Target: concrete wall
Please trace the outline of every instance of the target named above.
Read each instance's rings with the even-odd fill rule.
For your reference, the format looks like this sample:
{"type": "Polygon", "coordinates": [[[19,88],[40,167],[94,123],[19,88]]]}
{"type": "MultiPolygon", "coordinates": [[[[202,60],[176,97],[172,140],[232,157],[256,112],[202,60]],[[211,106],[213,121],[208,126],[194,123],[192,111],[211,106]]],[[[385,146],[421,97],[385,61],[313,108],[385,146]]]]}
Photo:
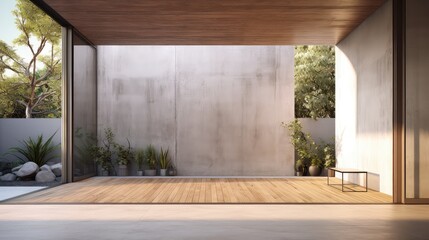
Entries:
{"type": "Polygon", "coordinates": [[[98,51],[98,110],[99,136],[105,127],[112,127],[119,140],[129,138],[134,147],[143,147],[149,144],[159,147],[169,148],[180,175],[293,175],[293,149],[289,142],[287,131],[280,126],[280,122],[293,120],[294,113],[293,70],[293,47],[285,46],[145,46],[99,46],[98,51]]]}
{"type": "Polygon", "coordinates": [[[310,118],[300,118],[299,120],[301,123],[303,130],[303,132],[311,134],[311,135],[313,139],[316,143],[323,143],[321,142],[327,143],[334,142],[335,140],[335,118],[323,118],[315,120],[314,120],[310,118]]]}
{"type": "MultiPolygon", "coordinates": [[[[393,105],[392,88],[393,81],[392,48],[392,1],[388,1],[368,18],[348,36],[336,46],[336,134],[338,167],[344,167],[361,169],[369,171],[369,187],[388,194],[392,194],[392,149],[393,145],[392,128],[393,105]]],[[[349,177],[354,181],[363,184],[363,178],[349,177]]]]}
{"type": "Polygon", "coordinates": [[[79,45],[74,45],[73,80],[73,108],[74,112],[73,117],[73,129],[74,133],[73,146],[73,174],[74,180],[90,175],[95,175],[96,170],[94,160],[89,151],[85,150],[92,144],[96,144],[97,128],[97,67],[96,63],[97,57],[95,48],[88,45],[82,45],[79,41],[79,45]]]}
{"type": "Polygon", "coordinates": [[[406,99],[406,198],[429,198],[429,131],[429,111],[428,107],[429,97],[429,83],[428,79],[429,73],[429,16],[428,12],[429,6],[429,1],[419,0],[408,0],[406,3],[406,99]]]}
{"type": "MultiPolygon", "coordinates": [[[[15,157],[8,155],[4,156],[5,153],[8,152],[9,148],[14,147],[21,146],[20,141],[27,140],[30,136],[34,139],[38,137],[41,133],[46,141],[49,137],[57,131],[53,139],[53,144],[59,144],[61,141],[61,119],[47,118],[43,119],[0,119],[0,156],[2,157],[2,161],[10,161],[16,159],[15,157]]],[[[54,160],[51,162],[60,162],[60,158],[54,160]]],[[[59,157],[60,153],[60,149],[58,149],[56,153],[59,157]]]]}

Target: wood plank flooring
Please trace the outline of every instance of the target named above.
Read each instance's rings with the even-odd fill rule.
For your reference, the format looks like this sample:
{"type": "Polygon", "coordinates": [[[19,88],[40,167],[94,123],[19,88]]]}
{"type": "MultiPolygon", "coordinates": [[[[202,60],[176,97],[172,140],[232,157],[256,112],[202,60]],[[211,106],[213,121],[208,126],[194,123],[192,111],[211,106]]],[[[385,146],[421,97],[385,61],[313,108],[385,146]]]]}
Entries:
{"type": "MultiPolygon", "coordinates": [[[[326,185],[326,178],[321,177],[317,178],[304,177],[300,178],[185,178],[181,177],[157,178],[131,177],[127,178],[113,177],[95,177],[74,183],[66,184],[10,200],[4,203],[58,203],[80,203],[84,204],[99,203],[120,203],[124,204],[137,203],[392,203],[391,196],[371,190],[367,192],[341,192],[340,185],[330,186],[326,185]]],[[[330,178],[334,184],[340,183],[339,179],[330,178]]],[[[362,190],[362,186],[357,189],[362,190]]]]}

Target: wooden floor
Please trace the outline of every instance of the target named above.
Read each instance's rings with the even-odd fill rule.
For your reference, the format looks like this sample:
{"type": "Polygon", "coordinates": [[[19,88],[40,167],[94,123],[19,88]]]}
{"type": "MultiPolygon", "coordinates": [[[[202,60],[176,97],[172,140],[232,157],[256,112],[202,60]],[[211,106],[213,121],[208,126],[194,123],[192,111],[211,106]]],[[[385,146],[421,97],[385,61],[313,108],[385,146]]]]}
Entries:
{"type": "MultiPolygon", "coordinates": [[[[135,203],[392,203],[392,198],[385,194],[370,190],[366,192],[341,192],[340,185],[330,186],[326,185],[326,178],[321,177],[317,178],[304,177],[300,178],[178,178],[144,178],[96,177],[74,183],[66,184],[10,200],[5,203],[135,203]]],[[[330,178],[334,184],[340,183],[339,179],[330,178]]],[[[363,190],[362,186],[354,189],[363,190]]]]}

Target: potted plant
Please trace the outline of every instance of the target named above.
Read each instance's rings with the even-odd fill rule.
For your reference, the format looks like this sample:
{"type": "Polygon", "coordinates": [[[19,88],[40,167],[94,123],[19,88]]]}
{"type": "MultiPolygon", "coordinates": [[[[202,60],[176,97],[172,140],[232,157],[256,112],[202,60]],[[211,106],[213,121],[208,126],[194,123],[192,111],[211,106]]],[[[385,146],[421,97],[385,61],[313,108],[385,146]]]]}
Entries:
{"type": "Polygon", "coordinates": [[[290,141],[294,147],[296,155],[295,168],[297,176],[303,176],[307,174],[310,156],[311,156],[310,151],[310,147],[309,142],[311,139],[311,137],[308,133],[307,135],[302,132],[302,128],[301,124],[299,120],[295,119],[289,123],[282,122],[282,126],[288,129],[290,136],[290,141]]]}
{"type": "Polygon", "coordinates": [[[137,172],[137,176],[143,176],[143,163],[145,158],[144,153],[144,151],[142,150],[137,150],[135,156],[135,158],[134,158],[138,168],[137,172]]]}
{"type": "Polygon", "coordinates": [[[316,156],[312,159],[311,160],[311,164],[309,168],[309,174],[312,176],[320,176],[322,170],[322,166],[321,168],[323,162],[322,161],[318,156],[316,156]]]}
{"type": "MultiPolygon", "coordinates": [[[[326,144],[324,148],[324,165],[326,169],[331,167],[335,167],[336,163],[335,145],[333,144],[326,144]]],[[[335,175],[336,174],[332,171],[327,171],[327,175],[330,177],[334,177],[335,175]]]]}
{"type": "Polygon", "coordinates": [[[304,166],[305,168],[303,161],[304,160],[298,159],[295,163],[296,176],[304,176],[304,166]]]}
{"type": "Polygon", "coordinates": [[[177,170],[173,164],[172,165],[170,161],[170,166],[168,170],[168,175],[171,176],[176,176],[177,174],[177,170]]]}
{"type": "Polygon", "coordinates": [[[170,160],[168,155],[169,151],[168,148],[165,152],[161,147],[159,158],[160,172],[160,176],[166,176],[167,174],[167,170],[170,165],[170,160]]]}
{"type": "Polygon", "coordinates": [[[126,147],[120,144],[115,144],[115,147],[117,151],[117,156],[118,172],[118,176],[127,176],[127,167],[132,157],[132,151],[129,140],[127,139],[128,146],[126,147]]]}
{"type": "Polygon", "coordinates": [[[103,176],[108,176],[110,172],[113,172],[113,175],[115,175],[115,170],[113,166],[113,157],[114,139],[114,135],[110,128],[106,128],[104,132],[105,134],[105,139],[102,140],[100,146],[96,145],[93,145],[90,149],[91,154],[100,168],[100,175],[103,176]]]}
{"type": "Polygon", "coordinates": [[[150,145],[146,148],[145,153],[145,159],[148,169],[146,169],[144,170],[145,176],[156,176],[157,159],[156,152],[155,148],[151,145],[150,145]]]}
{"type": "Polygon", "coordinates": [[[320,145],[316,144],[311,138],[308,139],[309,145],[309,156],[311,163],[309,168],[309,172],[311,176],[320,176],[321,172],[322,172],[323,162],[323,149],[321,149],[320,145]]]}

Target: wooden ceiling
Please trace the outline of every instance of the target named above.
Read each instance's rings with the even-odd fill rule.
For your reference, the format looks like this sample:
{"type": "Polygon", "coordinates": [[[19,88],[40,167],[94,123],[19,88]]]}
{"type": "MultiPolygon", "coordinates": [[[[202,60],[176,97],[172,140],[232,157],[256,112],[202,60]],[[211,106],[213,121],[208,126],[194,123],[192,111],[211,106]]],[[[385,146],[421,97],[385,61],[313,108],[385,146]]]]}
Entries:
{"type": "Polygon", "coordinates": [[[42,0],[96,45],[132,45],[136,44],[147,45],[287,45],[310,44],[336,44],[341,40],[381,5],[386,0],[42,0]]]}

